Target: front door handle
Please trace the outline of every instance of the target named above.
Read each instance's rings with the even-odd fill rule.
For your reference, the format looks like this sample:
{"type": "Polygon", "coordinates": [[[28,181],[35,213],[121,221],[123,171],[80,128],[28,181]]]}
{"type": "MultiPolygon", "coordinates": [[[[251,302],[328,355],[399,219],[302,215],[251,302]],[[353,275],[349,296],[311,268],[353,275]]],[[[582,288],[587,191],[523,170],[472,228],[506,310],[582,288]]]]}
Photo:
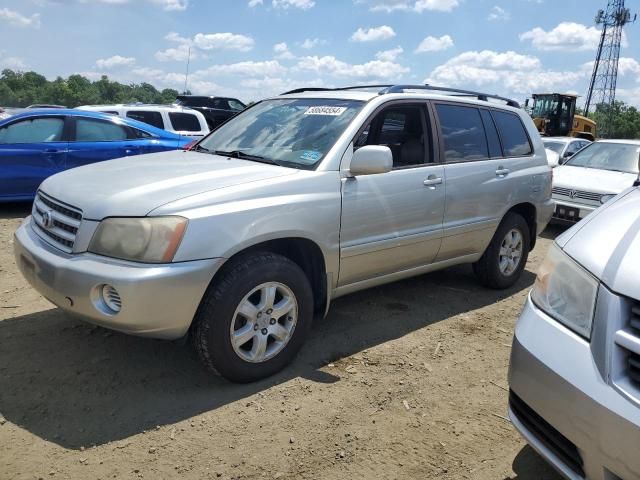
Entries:
{"type": "Polygon", "coordinates": [[[438,185],[442,184],[442,178],[435,175],[430,175],[428,178],[423,181],[423,184],[431,188],[435,188],[436,185],[438,185]]]}
{"type": "Polygon", "coordinates": [[[510,172],[510,170],[502,167],[501,165],[496,171],[496,176],[500,177],[504,177],[508,175],[510,172]]]}

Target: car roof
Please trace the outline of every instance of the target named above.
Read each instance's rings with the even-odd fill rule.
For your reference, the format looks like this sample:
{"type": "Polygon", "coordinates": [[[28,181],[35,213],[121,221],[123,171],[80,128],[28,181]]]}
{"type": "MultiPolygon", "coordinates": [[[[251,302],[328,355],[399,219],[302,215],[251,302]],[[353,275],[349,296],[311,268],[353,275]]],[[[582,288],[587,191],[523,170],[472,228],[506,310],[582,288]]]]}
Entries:
{"type": "Polygon", "coordinates": [[[567,143],[573,141],[589,141],[590,143],[590,140],[580,138],[576,137],[557,136],[555,137],[542,137],[543,142],[548,141],[562,142],[567,143]]]}
{"type": "Polygon", "coordinates": [[[12,116],[4,120],[0,121],[0,126],[10,123],[23,118],[38,116],[71,116],[107,120],[112,121],[138,129],[159,137],[168,138],[181,138],[179,135],[160,129],[148,124],[124,117],[117,117],[113,115],[89,110],[69,109],[31,109],[12,116]]]}
{"type": "Polygon", "coordinates": [[[109,105],[83,105],[76,108],[87,111],[118,109],[124,109],[134,111],[157,111],[182,112],[188,110],[190,114],[198,111],[189,107],[170,104],[113,104],[109,105]]]}
{"type": "Polygon", "coordinates": [[[640,146],[640,140],[624,139],[601,139],[596,141],[596,143],[603,143],[622,144],[635,145],[640,146]]]}

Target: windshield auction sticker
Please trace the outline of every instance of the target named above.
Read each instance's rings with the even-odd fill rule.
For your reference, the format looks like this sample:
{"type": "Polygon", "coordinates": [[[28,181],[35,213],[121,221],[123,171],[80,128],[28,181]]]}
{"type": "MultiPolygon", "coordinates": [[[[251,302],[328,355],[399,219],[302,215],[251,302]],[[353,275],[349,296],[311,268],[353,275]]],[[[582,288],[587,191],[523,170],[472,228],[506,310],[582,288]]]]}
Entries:
{"type": "Polygon", "coordinates": [[[305,113],[305,115],[318,115],[335,116],[339,116],[346,111],[346,107],[322,106],[312,106],[314,107],[309,107],[305,113]]]}

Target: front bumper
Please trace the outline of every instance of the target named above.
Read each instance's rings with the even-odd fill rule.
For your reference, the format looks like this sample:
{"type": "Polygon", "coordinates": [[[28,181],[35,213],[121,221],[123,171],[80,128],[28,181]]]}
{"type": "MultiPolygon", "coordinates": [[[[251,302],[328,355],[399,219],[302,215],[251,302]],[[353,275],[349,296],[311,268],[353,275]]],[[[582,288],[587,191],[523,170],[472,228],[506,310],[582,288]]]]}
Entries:
{"type": "Polygon", "coordinates": [[[600,373],[589,342],[574,334],[540,310],[529,299],[517,324],[512,348],[509,381],[512,394],[541,419],[539,423],[551,425],[551,433],[545,438],[544,428],[537,428],[527,415],[522,415],[523,408],[511,402],[509,412],[513,424],[533,447],[567,478],[574,480],[586,478],[597,480],[640,479],[640,456],[637,449],[640,444],[640,405],[621,395],[600,373]],[[572,468],[565,455],[574,446],[582,468],[572,468]],[[552,448],[554,443],[563,445],[559,448],[552,448]]]}
{"type": "Polygon", "coordinates": [[[555,207],[553,214],[552,221],[564,223],[575,223],[583,219],[599,207],[595,206],[572,202],[562,199],[555,199],[554,197],[555,207]],[[578,213],[577,217],[568,215],[569,211],[578,213]],[[563,206],[568,213],[562,213],[563,206]]]}
{"type": "Polygon", "coordinates": [[[213,276],[222,263],[223,259],[210,259],[169,264],[153,265],[122,261],[87,253],[69,255],[49,245],[35,233],[29,216],[14,234],[14,250],[16,262],[22,274],[37,291],[50,301],[62,309],[92,323],[126,333],[157,338],[172,339],[180,338],[187,332],[200,302],[213,276]],[[119,293],[123,305],[117,314],[106,313],[100,305],[98,291],[99,287],[105,284],[113,286],[119,293]]]}

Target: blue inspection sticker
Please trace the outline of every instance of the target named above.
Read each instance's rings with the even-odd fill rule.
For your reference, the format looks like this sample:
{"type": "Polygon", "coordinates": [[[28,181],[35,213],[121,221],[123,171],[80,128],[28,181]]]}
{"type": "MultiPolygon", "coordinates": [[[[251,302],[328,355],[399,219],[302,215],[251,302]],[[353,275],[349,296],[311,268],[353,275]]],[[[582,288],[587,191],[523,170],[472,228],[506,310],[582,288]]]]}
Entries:
{"type": "Polygon", "coordinates": [[[300,159],[308,162],[313,163],[317,162],[322,157],[322,153],[317,151],[315,151],[305,150],[300,157],[300,159]]]}

